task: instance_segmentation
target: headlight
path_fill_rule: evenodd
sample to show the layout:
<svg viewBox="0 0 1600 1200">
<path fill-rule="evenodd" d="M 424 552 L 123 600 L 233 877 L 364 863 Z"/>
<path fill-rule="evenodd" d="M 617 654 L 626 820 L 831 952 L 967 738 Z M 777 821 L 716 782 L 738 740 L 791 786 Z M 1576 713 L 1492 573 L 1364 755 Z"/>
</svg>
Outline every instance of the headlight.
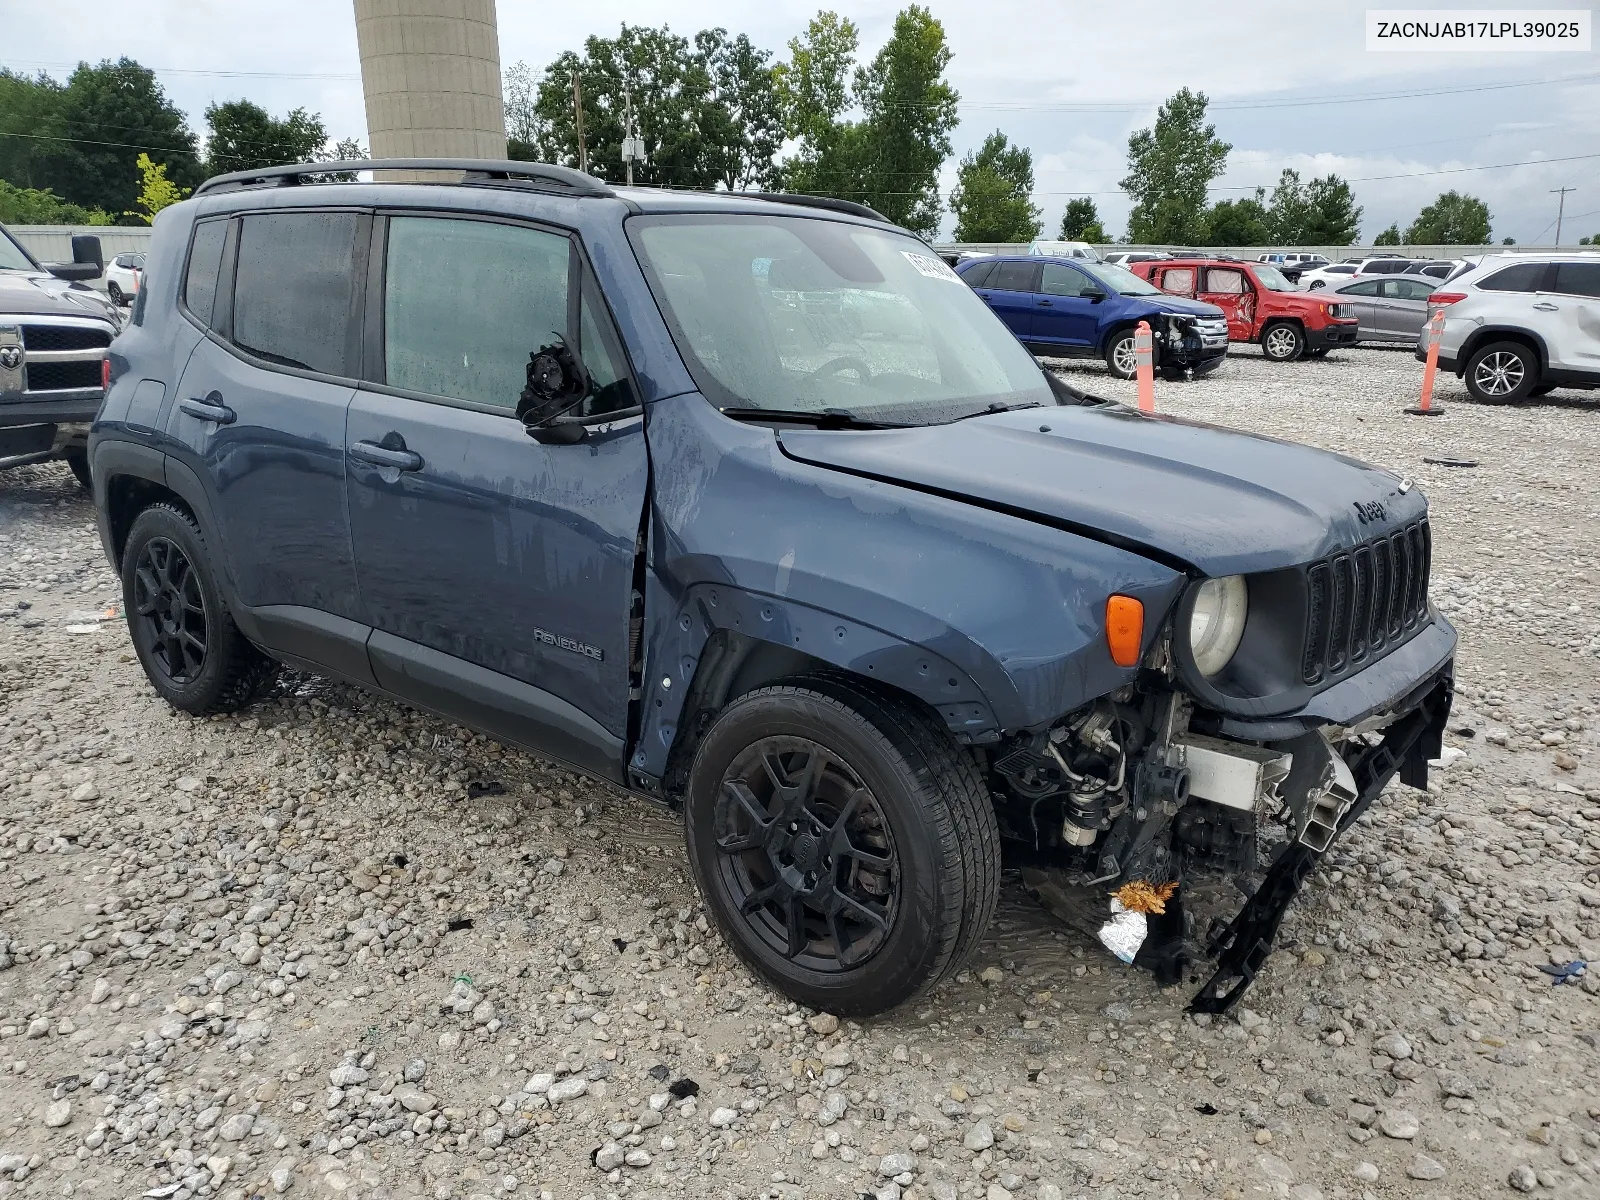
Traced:
<svg viewBox="0 0 1600 1200">
<path fill-rule="evenodd" d="M 1202 675 L 1210 678 L 1226 667 L 1239 646 L 1245 627 L 1248 605 L 1247 587 L 1244 578 L 1238 575 L 1205 580 L 1198 588 L 1190 621 L 1190 648 L 1196 666 Z"/>
</svg>

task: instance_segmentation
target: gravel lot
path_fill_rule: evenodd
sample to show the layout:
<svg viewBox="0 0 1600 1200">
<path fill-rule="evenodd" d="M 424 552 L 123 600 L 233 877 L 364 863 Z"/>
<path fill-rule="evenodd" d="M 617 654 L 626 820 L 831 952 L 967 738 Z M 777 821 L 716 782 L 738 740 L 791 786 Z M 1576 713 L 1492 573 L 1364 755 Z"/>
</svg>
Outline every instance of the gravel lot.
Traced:
<svg viewBox="0 0 1600 1200">
<path fill-rule="evenodd" d="M 1156 384 L 1161 410 L 1314 442 L 1400 469 L 1434 501 L 1435 598 L 1463 631 L 1449 761 L 1425 795 L 1396 785 L 1336 851 L 1293 910 L 1265 975 L 1234 1016 L 1214 1023 L 1182 1015 L 1189 988 L 1163 991 L 1042 911 L 1012 882 L 975 969 L 919 1005 L 862 1025 L 797 1009 L 748 977 L 713 934 L 689 881 L 674 816 L 410 710 L 314 678 L 238 717 L 195 721 L 165 708 L 145 684 L 120 621 L 96 619 L 121 593 L 99 552 L 90 506 L 62 466 L 0 474 L 0 1196 L 583 1197 L 983 1198 L 1292 1197 L 1600 1196 L 1600 971 L 1557 987 L 1538 965 L 1600 959 L 1600 771 L 1596 771 L 1600 584 L 1592 466 L 1600 457 L 1600 395 L 1561 391 L 1521 409 L 1479 407 L 1447 378 L 1440 419 L 1404 417 L 1422 371 L 1408 352 L 1365 350 L 1279 367 L 1247 348 L 1206 381 Z M 1133 397 L 1097 364 L 1063 364 L 1069 379 L 1103 394 Z"/>
</svg>

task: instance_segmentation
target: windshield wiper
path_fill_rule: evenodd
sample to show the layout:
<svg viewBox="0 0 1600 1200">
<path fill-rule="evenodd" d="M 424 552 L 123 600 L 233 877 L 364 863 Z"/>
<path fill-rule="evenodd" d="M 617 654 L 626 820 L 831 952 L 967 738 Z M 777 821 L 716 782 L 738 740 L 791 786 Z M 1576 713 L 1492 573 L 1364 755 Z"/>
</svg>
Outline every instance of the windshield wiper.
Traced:
<svg viewBox="0 0 1600 1200">
<path fill-rule="evenodd" d="M 1022 403 L 1010 404 L 1000 402 L 993 402 L 984 409 L 958 417 L 956 420 L 962 420 L 974 417 L 1042 407 L 1041 403 L 1037 401 L 1030 401 Z"/>
<path fill-rule="evenodd" d="M 810 424 L 821 430 L 852 429 L 869 430 L 910 427 L 903 423 L 874 421 L 858 417 L 849 411 L 841 408 L 828 408 L 820 410 L 798 410 L 749 407 L 724 407 L 719 410 L 731 418 L 743 420 L 769 420 Z"/>
</svg>

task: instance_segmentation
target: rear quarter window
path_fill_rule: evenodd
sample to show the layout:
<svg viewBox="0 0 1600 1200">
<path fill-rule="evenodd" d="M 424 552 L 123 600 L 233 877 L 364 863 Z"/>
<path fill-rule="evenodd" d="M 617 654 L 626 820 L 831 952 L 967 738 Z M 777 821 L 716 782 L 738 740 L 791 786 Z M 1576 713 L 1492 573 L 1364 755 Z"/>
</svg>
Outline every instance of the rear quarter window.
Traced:
<svg viewBox="0 0 1600 1200">
<path fill-rule="evenodd" d="M 183 305 L 204 327 L 212 326 L 214 305 L 228 224 L 226 218 L 196 223 L 190 246 L 183 290 Z M 149 288 L 141 289 L 138 305 L 142 308 L 142 300 Z M 136 311 L 136 319 L 143 314 Z"/>
<path fill-rule="evenodd" d="M 987 286 L 985 281 L 993 274 L 998 264 L 990 262 L 991 263 L 978 263 L 961 273 L 964 280 L 973 288 L 981 288 Z"/>
</svg>

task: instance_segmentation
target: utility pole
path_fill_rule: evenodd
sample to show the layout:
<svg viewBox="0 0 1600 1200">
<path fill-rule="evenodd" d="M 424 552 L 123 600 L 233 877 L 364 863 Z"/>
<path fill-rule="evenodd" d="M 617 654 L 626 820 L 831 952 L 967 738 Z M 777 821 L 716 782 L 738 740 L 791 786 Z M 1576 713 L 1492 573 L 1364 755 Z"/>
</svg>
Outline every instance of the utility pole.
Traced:
<svg viewBox="0 0 1600 1200">
<path fill-rule="evenodd" d="M 576 69 L 572 73 L 572 83 L 575 112 L 575 121 L 578 146 L 579 170 L 587 173 L 588 169 L 585 139 L 580 77 Z"/>
<path fill-rule="evenodd" d="M 1558 247 L 1561 242 L 1562 219 L 1564 215 L 1564 202 L 1565 194 L 1576 191 L 1576 187 L 1563 187 L 1558 189 L 1550 189 L 1552 194 L 1559 193 L 1558 216 L 1556 227 L 1555 243 Z"/>
<path fill-rule="evenodd" d="M 635 162 L 644 163 L 647 158 L 643 139 L 635 132 L 631 95 L 631 91 L 626 94 L 626 112 L 624 134 L 621 150 L 626 172 L 626 181 L 629 187 L 633 185 L 633 171 Z"/>
</svg>

